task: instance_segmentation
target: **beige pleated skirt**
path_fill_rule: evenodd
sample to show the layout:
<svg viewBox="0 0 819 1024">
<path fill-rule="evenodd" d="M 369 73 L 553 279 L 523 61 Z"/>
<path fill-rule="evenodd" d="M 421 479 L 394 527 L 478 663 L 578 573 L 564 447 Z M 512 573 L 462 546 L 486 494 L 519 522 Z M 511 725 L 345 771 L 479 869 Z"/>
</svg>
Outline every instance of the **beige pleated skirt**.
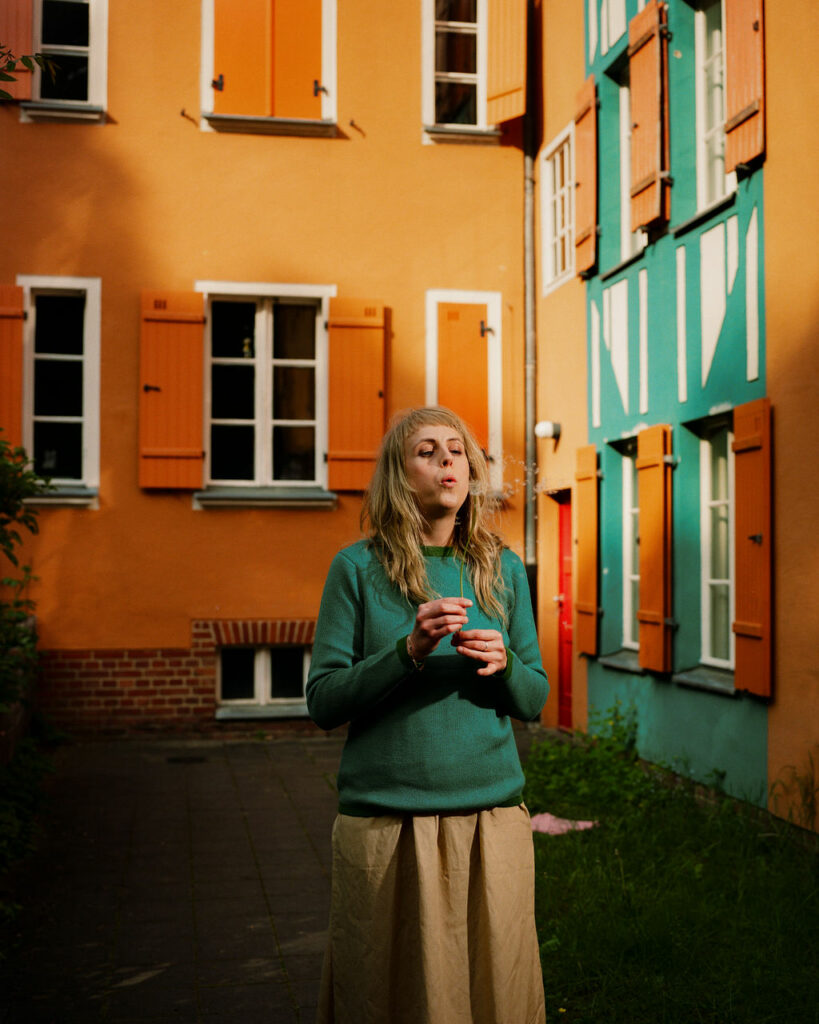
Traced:
<svg viewBox="0 0 819 1024">
<path fill-rule="evenodd" d="M 333 870 L 330 924 L 319 999 L 317 1024 L 544 1024 L 544 997 L 534 916 L 534 870 L 532 837 L 528 811 L 522 805 L 463 815 L 337 817 L 333 831 Z"/>
</svg>

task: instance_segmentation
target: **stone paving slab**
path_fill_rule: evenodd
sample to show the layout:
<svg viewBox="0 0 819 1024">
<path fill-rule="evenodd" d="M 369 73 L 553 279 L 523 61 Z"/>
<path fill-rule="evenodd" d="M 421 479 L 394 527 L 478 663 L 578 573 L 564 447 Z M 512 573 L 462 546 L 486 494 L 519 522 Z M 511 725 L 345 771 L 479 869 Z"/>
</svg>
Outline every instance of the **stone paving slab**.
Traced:
<svg viewBox="0 0 819 1024">
<path fill-rule="evenodd" d="M 13 946 L 0 966 L 0 1021 L 4 1024 L 130 1024 L 171 1021 L 198 1024 L 227 1020 L 253 1024 L 309 1024 L 314 1018 L 329 907 L 330 835 L 337 804 L 333 782 L 344 737 L 302 736 L 259 740 L 177 739 L 155 738 L 81 742 L 58 751 L 42 841 L 24 872 L 23 905 Z"/>
</svg>

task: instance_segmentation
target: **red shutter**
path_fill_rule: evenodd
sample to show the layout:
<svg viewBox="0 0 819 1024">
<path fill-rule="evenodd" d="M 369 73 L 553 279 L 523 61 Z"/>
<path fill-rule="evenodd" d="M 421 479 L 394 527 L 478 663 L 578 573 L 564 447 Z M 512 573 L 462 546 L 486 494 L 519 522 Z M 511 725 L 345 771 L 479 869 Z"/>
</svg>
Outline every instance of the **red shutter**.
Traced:
<svg viewBox="0 0 819 1024">
<path fill-rule="evenodd" d="M 33 51 L 32 38 L 32 0 L 3 0 L 0 4 L 0 45 L 12 51 L 14 57 L 19 58 L 24 55 L 31 55 Z M 0 87 L 17 100 L 30 100 L 32 96 L 32 74 L 19 62 L 14 72 L 16 82 L 0 82 Z"/>
<path fill-rule="evenodd" d="M 527 37 L 527 0 L 488 0 L 488 61 L 486 122 L 491 125 L 504 122 L 523 115 L 526 109 Z"/>
<path fill-rule="evenodd" d="M 213 111 L 218 114 L 256 116 L 270 116 L 272 112 L 272 0 L 214 0 L 214 76 Z"/>
<path fill-rule="evenodd" d="M 594 77 L 589 76 L 578 94 L 577 101 L 578 109 L 575 118 L 575 266 L 577 273 L 591 269 L 596 262 L 597 222 L 597 104 Z"/>
<path fill-rule="evenodd" d="M 322 0 L 273 0 L 273 17 L 272 112 L 275 117 L 310 119 L 321 119 L 321 93 L 318 88 L 321 84 L 322 52 Z"/>
<path fill-rule="evenodd" d="M 736 639 L 735 664 L 735 687 L 762 696 L 771 696 L 772 654 L 772 550 L 773 546 L 771 484 L 771 412 L 769 399 L 763 398 L 738 407 L 734 411 L 735 503 L 735 621 L 732 626 Z"/>
<path fill-rule="evenodd" d="M 672 504 L 671 426 L 657 425 L 639 432 L 637 440 L 638 499 L 639 505 L 639 608 L 637 612 L 639 636 L 639 664 L 644 668 L 659 672 L 671 671 L 672 605 L 671 572 Z"/>
<path fill-rule="evenodd" d="M 196 489 L 203 485 L 203 323 L 203 297 L 200 293 L 145 291 L 142 295 L 142 316 L 140 358 L 140 486 L 146 488 Z"/>
<path fill-rule="evenodd" d="M 375 301 L 350 299 L 332 299 L 330 303 L 329 338 L 328 487 L 333 490 L 364 490 L 369 483 L 385 426 L 385 380 L 386 360 L 384 304 Z"/>
<path fill-rule="evenodd" d="M 0 285 L 0 419 L 1 437 L 12 446 L 22 446 L 22 393 L 23 361 L 23 288 L 16 286 Z"/>
<path fill-rule="evenodd" d="M 592 445 L 577 449 L 576 474 L 577 540 L 577 585 L 575 603 L 576 620 L 574 634 L 576 651 L 590 655 L 597 655 L 598 591 L 598 479 L 596 446 Z"/>
<path fill-rule="evenodd" d="M 726 147 L 725 172 L 733 170 L 741 163 L 748 163 L 764 153 L 765 145 L 765 101 L 763 0 L 730 0 L 725 4 L 726 116 Z"/>
<path fill-rule="evenodd" d="M 629 68 L 632 130 L 631 135 L 631 227 L 633 231 L 667 219 L 670 215 L 668 102 L 666 5 L 658 0 L 648 0 L 645 7 L 631 21 L 629 27 Z"/>
<path fill-rule="evenodd" d="M 489 454 L 489 417 L 487 332 L 480 327 L 487 324 L 487 306 L 480 304 L 438 303 L 438 343 L 437 394 L 438 403 L 455 411 L 468 425 L 485 453 Z"/>
</svg>

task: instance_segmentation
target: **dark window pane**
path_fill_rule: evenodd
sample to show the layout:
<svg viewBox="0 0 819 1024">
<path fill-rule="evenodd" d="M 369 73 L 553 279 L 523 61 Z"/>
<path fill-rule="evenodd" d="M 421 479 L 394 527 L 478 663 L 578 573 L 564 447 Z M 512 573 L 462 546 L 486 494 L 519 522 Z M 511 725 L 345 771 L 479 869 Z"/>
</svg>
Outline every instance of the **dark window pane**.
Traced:
<svg viewBox="0 0 819 1024">
<path fill-rule="evenodd" d="M 255 431 L 253 426 L 211 426 L 211 478 L 219 480 L 253 480 L 255 473 Z"/>
<path fill-rule="evenodd" d="M 435 90 L 436 124 L 477 124 L 476 86 L 472 84 L 453 82 L 437 82 Z"/>
<path fill-rule="evenodd" d="M 67 2 L 67 0 L 43 0 L 42 11 L 42 44 L 69 46 L 89 46 L 89 7 L 87 3 L 77 2 Z"/>
<path fill-rule="evenodd" d="M 280 304 L 275 307 L 274 336 L 274 358 L 311 359 L 315 358 L 315 345 L 316 307 L 311 305 L 302 305 Z"/>
<path fill-rule="evenodd" d="M 315 370 L 311 367 L 274 366 L 274 398 L 273 415 L 275 419 L 287 419 L 294 420 L 313 419 L 315 415 Z"/>
<path fill-rule="evenodd" d="M 35 299 L 36 322 L 35 327 L 35 352 L 55 354 L 83 354 L 83 331 L 85 300 L 85 295 L 37 295 Z"/>
<path fill-rule="evenodd" d="M 477 69 L 477 37 L 473 34 L 439 31 L 436 34 L 436 71 L 455 73 L 475 73 Z"/>
<path fill-rule="evenodd" d="M 255 303 L 214 301 L 212 305 L 212 353 L 214 357 L 237 358 L 253 358 L 255 351 L 254 345 L 256 308 Z"/>
<path fill-rule="evenodd" d="M 477 22 L 476 6 L 477 0 L 435 0 L 436 21 Z"/>
<path fill-rule="evenodd" d="M 36 472 L 41 476 L 73 480 L 82 480 L 82 425 L 78 423 L 42 423 L 34 422 L 34 463 Z"/>
<path fill-rule="evenodd" d="M 58 54 L 53 57 L 55 66 L 53 79 L 46 70 L 41 74 L 40 99 L 54 99 L 83 102 L 88 100 L 88 58 L 84 56 Z"/>
<path fill-rule="evenodd" d="M 211 369 L 212 395 L 212 419 L 253 419 L 255 414 L 254 389 L 255 370 L 253 366 L 213 364 Z"/>
<path fill-rule="evenodd" d="M 313 480 L 315 476 L 315 444 L 314 429 L 310 427 L 275 427 L 273 431 L 273 480 Z"/>
<path fill-rule="evenodd" d="M 251 648 L 227 648 L 220 650 L 221 688 L 221 700 L 253 699 L 255 695 L 254 676 L 255 650 Z"/>
<path fill-rule="evenodd" d="M 270 694 L 271 698 L 288 699 L 303 699 L 304 695 L 303 676 L 303 647 L 274 647 L 270 649 L 271 665 L 271 689 Z"/>
<path fill-rule="evenodd" d="M 83 367 L 80 361 L 60 361 L 36 359 L 34 367 L 34 413 L 38 416 L 81 416 L 83 412 Z"/>
</svg>

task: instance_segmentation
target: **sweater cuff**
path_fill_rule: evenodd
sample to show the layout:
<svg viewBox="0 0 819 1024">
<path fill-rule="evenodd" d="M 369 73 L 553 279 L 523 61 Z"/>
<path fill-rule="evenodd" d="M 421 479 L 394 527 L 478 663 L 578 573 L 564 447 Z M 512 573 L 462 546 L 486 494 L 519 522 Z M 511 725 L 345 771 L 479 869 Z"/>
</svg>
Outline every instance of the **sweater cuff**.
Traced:
<svg viewBox="0 0 819 1024">
<path fill-rule="evenodd" d="M 509 648 L 506 648 L 507 660 L 507 664 L 503 672 L 501 673 L 500 678 L 505 681 L 509 679 L 513 671 L 515 656 Z"/>
<path fill-rule="evenodd" d="M 404 636 L 397 641 L 395 649 L 400 659 L 407 670 L 413 670 L 414 666 L 413 662 L 408 653 L 407 648 L 407 636 Z"/>
</svg>

